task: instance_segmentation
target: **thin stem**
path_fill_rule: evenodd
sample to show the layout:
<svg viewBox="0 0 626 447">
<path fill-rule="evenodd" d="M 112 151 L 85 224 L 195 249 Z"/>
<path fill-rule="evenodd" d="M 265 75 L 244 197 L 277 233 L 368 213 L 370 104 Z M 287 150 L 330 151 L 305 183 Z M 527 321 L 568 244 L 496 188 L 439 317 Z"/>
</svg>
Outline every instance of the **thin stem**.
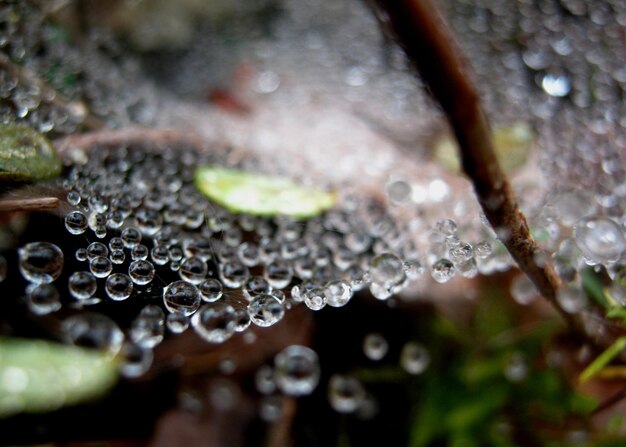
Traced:
<svg viewBox="0 0 626 447">
<path fill-rule="evenodd" d="M 408 56 L 420 73 L 423 80 L 444 111 L 458 141 L 463 170 L 472 182 L 483 212 L 518 265 L 528 276 L 540 292 L 559 312 L 572 327 L 582 331 L 582 323 L 579 317 L 565 312 L 558 303 L 556 295 L 561 282 L 549 259 L 541 255 L 540 248 L 530 233 L 526 218 L 519 208 L 516 197 L 496 156 L 490 128 L 480 103 L 479 95 L 466 68 L 468 64 L 457 45 L 451 32 L 431 0 L 376 0 L 385 15 L 381 20 L 387 22 Z"/>
<path fill-rule="evenodd" d="M 55 209 L 59 206 L 60 200 L 56 197 L 41 197 L 37 198 L 11 199 L 0 200 L 0 213 L 24 211 L 46 211 Z"/>
</svg>

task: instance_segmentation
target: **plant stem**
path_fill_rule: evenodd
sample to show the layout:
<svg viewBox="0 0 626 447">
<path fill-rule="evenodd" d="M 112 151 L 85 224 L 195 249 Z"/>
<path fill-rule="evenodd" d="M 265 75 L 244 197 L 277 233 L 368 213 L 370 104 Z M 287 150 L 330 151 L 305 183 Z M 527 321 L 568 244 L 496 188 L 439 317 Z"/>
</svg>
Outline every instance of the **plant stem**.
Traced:
<svg viewBox="0 0 626 447">
<path fill-rule="evenodd" d="M 541 255 L 541 250 L 531 235 L 525 216 L 519 208 L 516 197 L 496 156 L 491 132 L 486 116 L 481 107 L 479 95 L 466 68 L 469 64 L 463 57 L 451 32 L 431 0 L 375 0 L 385 15 L 381 20 L 387 22 L 411 61 L 420 73 L 423 80 L 444 111 L 458 141 L 463 170 L 472 182 L 479 202 L 486 217 L 522 271 L 526 273 L 540 292 L 559 312 L 572 327 L 582 331 L 582 321 L 576 316 L 564 311 L 558 303 L 556 295 L 561 282 L 549 259 Z"/>
<path fill-rule="evenodd" d="M 42 211 L 55 209 L 59 206 L 60 200 L 56 197 L 41 197 L 37 198 L 13 199 L 0 200 L 0 213 L 23 211 Z"/>
</svg>

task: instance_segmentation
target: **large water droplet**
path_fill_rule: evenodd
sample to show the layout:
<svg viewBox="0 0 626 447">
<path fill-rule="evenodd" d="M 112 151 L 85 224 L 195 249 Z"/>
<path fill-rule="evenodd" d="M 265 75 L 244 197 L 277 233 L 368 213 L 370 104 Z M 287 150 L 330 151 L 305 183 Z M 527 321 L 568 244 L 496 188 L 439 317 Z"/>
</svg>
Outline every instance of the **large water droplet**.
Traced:
<svg viewBox="0 0 626 447">
<path fill-rule="evenodd" d="M 284 306 L 278 299 L 270 295 L 262 295 L 254 298 L 247 306 L 247 311 L 251 321 L 255 324 L 262 327 L 268 327 L 273 325 L 282 319 L 284 315 Z"/>
<path fill-rule="evenodd" d="M 124 335 L 117 325 L 110 319 L 104 315 L 87 312 L 82 312 L 64 320 L 62 326 L 62 332 L 64 337 L 68 342 L 73 344 L 102 350 L 108 352 L 112 357 L 119 352 L 124 340 Z"/>
<path fill-rule="evenodd" d="M 220 281 L 214 278 L 209 278 L 204 281 L 198 285 L 198 289 L 201 295 L 202 300 L 206 302 L 213 302 L 218 300 L 222 297 L 223 293 L 223 289 L 222 285 Z"/>
<path fill-rule="evenodd" d="M 91 272 L 75 272 L 68 278 L 68 289 L 73 297 L 78 300 L 85 300 L 90 298 L 95 293 L 97 286 L 96 278 Z"/>
<path fill-rule="evenodd" d="M 59 293 L 55 286 L 51 284 L 43 283 L 45 284 L 34 284 L 27 287 L 26 303 L 31 312 L 37 315 L 43 315 L 58 311 L 62 306 Z"/>
<path fill-rule="evenodd" d="M 455 274 L 455 269 L 453 264 L 449 259 L 442 258 L 433 264 L 431 268 L 431 274 L 433 278 L 436 282 L 443 283 L 448 282 Z"/>
<path fill-rule="evenodd" d="M 395 255 L 390 253 L 384 253 L 374 257 L 370 262 L 370 268 L 369 272 L 371 277 L 372 282 L 384 285 L 389 285 L 394 286 L 403 282 L 405 278 L 404 268 L 402 260 Z"/>
<path fill-rule="evenodd" d="M 610 218 L 602 216 L 588 216 L 577 223 L 574 229 L 574 236 L 576 243 L 583 253 L 586 259 L 594 263 L 613 263 L 620 259 L 622 253 L 626 247 L 626 241 L 622 230 L 618 224 Z"/>
<path fill-rule="evenodd" d="M 184 281 L 175 281 L 166 287 L 163 292 L 163 300 L 166 307 L 171 313 L 180 313 L 187 316 L 191 315 L 199 308 L 201 301 L 201 294 L 195 286 Z"/>
<path fill-rule="evenodd" d="M 349 302 L 352 297 L 352 290 L 350 286 L 346 281 L 340 280 L 336 280 L 330 282 L 326 284 L 324 291 L 324 296 L 325 294 L 327 304 L 332 307 L 341 307 L 345 305 Z"/>
<path fill-rule="evenodd" d="M 234 308 L 228 304 L 221 302 L 216 302 L 201 306 L 191 319 L 192 326 L 198 335 L 207 341 L 213 343 L 221 343 L 230 338 L 235 331 L 236 320 L 235 322 L 236 314 Z"/>
<path fill-rule="evenodd" d="M 141 260 L 136 260 L 130 264 L 128 272 L 130 277 L 135 284 L 140 285 L 145 285 L 151 282 L 155 275 L 155 269 L 153 265 L 149 261 Z"/>
<path fill-rule="evenodd" d="M 183 280 L 195 285 L 199 284 L 203 281 L 206 276 L 208 272 L 208 266 L 205 261 L 198 257 L 192 256 L 193 257 L 186 258 L 181 264 L 179 271 L 178 271 L 180 276 Z"/>
<path fill-rule="evenodd" d="M 50 283 L 57 279 L 63 268 L 64 260 L 63 253 L 59 247 L 53 244 L 46 242 L 33 242 L 26 245 L 18 250 L 19 260 L 19 269 L 24 278 L 35 283 Z"/>
<path fill-rule="evenodd" d="M 108 258 L 103 256 L 99 256 L 94 258 L 90 260 L 89 267 L 91 272 L 95 277 L 100 278 L 104 278 L 108 276 L 112 271 L 113 266 L 112 261 Z"/>
<path fill-rule="evenodd" d="M 286 348 L 275 356 L 274 360 L 275 370 L 275 380 L 278 387 L 284 394 L 292 396 L 301 396 L 311 394 L 318 384 L 320 375 L 319 361 L 316 352 L 305 346 L 293 345 Z"/>
<path fill-rule="evenodd" d="M 110 299 L 116 301 L 120 301 L 125 300 L 130 297 L 133 290 L 133 283 L 131 279 L 128 275 L 120 273 L 114 273 L 109 276 L 106 281 L 105 288 L 106 292 Z"/>
</svg>

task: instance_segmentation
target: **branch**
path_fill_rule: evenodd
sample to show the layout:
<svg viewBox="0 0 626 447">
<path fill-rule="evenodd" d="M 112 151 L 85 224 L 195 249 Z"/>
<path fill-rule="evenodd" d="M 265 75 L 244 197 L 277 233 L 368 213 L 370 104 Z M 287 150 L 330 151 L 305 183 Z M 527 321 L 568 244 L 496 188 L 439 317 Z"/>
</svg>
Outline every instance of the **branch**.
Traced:
<svg viewBox="0 0 626 447">
<path fill-rule="evenodd" d="M 556 294 L 561 282 L 549 259 L 538 261 L 540 249 L 530 233 L 526 219 L 519 208 L 517 200 L 507 178 L 496 157 L 490 128 L 480 104 L 479 95 L 465 67 L 469 65 L 462 56 L 451 32 L 431 0 L 375 0 L 387 16 L 382 19 L 388 22 L 407 55 L 421 74 L 423 80 L 443 109 L 458 141 L 463 169 L 472 182 L 483 212 L 518 265 L 528 276 L 540 292 L 559 312 L 574 329 L 584 333 L 580 318 L 564 311 L 556 300 Z"/>
<path fill-rule="evenodd" d="M 7 199 L 4 200 L 0 199 L 0 213 L 24 211 L 46 211 L 55 209 L 59 206 L 60 200 L 56 197 L 41 197 L 39 198 Z"/>
</svg>

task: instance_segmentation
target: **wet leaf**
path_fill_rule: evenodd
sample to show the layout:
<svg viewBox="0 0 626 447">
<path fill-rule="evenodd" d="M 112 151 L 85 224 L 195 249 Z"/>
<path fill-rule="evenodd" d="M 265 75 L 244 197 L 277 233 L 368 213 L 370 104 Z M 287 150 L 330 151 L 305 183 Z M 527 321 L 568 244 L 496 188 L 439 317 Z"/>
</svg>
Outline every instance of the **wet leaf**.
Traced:
<svg viewBox="0 0 626 447">
<path fill-rule="evenodd" d="M 335 204 L 336 198 L 335 194 L 299 186 L 287 179 L 274 177 L 232 169 L 209 165 L 198 168 L 195 173 L 195 186 L 210 199 L 232 212 L 249 214 L 261 216 L 272 216 L 281 215 L 299 218 L 308 218 L 313 217 L 330 208 Z"/>
<path fill-rule="evenodd" d="M 102 352 L 40 340 L 36 340 L 0 337 L 0 417 L 6 417 L 24 412 L 46 412 L 99 397 L 113 386 L 117 377 L 117 368 L 116 361 Z"/>
<path fill-rule="evenodd" d="M 508 172 L 513 172 L 524 165 L 532 148 L 533 136 L 531 129 L 526 123 L 516 123 L 510 126 L 496 127 L 493 132 L 493 137 L 496 154 L 504 170 Z M 460 172 L 460 164 L 458 156 L 458 147 L 456 141 L 450 136 L 446 136 L 438 141 L 435 146 L 435 158 L 446 168 L 452 172 Z"/>
<path fill-rule="evenodd" d="M 52 143 L 44 136 L 38 132 L 26 126 L 10 124 L 0 125 L 0 182 L 29 181 L 38 181 L 58 176 L 61 172 L 62 164 Z"/>
</svg>

